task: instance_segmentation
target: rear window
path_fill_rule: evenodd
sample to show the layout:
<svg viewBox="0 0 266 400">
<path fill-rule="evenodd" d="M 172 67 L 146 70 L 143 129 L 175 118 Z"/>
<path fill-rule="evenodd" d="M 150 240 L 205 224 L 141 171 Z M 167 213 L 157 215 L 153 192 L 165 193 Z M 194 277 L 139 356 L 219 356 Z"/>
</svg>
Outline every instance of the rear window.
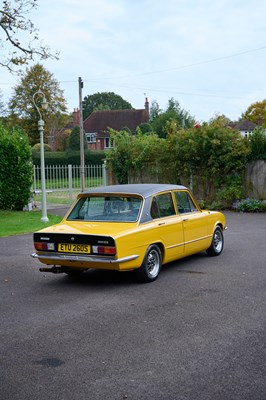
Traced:
<svg viewBox="0 0 266 400">
<path fill-rule="evenodd" d="M 80 198 L 74 207 L 67 219 L 68 220 L 100 221 L 123 222 L 133 222 L 137 221 L 141 207 L 142 203 L 142 199 L 140 197 L 126 196 L 88 196 Z"/>
</svg>

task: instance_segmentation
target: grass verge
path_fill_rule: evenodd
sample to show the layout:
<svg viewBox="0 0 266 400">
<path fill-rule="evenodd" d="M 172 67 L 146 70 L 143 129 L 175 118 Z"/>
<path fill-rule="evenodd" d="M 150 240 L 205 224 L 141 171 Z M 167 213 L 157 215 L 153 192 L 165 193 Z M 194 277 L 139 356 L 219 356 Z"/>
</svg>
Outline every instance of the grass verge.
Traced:
<svg viewBox="0 0 266 400">
<path fill-rule="evenodd" d="M 21 234 L 33 232 L 57 223 L 61 221 L 62 217 L 54 215 L 48 214 L 49 222 L 41 222 L 41 212 L 36 211 L 32 212 L 22 211 L 8 211 L 0 210 L 0 237 L 4 237 Z"/>
<path fill-rule="evenodd" d="M 80 192 L 81 191 L 73 190 L 72 195 L 72 201 L 69 196 L 69 191 L 55 191 L 47 192 L 46 197 L 47 203 L 54 204 L 61 204 L 69 206 L 75 201 L 77 196 Z M 33 200 L 35 202 L 41 202 L 42 197 L 40 192 L 39 194 L 34 195 Z"/>
</svg>

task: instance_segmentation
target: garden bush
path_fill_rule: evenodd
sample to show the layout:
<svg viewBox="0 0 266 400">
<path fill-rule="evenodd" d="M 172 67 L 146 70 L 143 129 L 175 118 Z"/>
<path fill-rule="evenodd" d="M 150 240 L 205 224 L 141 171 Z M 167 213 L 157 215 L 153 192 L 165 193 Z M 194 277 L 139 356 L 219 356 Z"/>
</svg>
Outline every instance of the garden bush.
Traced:
<svg viewBox="0 0 266 400">
<path fill-rule="evenodd" d="M 29 145 L 27 136 L 18 128 L 11 129 L 5 128 L 0 122 L 0 209 L 12 210 L 22 210 L 24 206 L 28 204 L 30 198 L 33 172 L 31 156 L 31 149 Z"/>
<path fill-rule="evenodd" d="M 248 199 L 243 199 L 235 202 L 233 206 L 233 207 L 236 211 L 243 212 L 265 212 L 266 210 L 266 204 L 259 200 L 254 198 L 246 198 Z"/>
</svg>

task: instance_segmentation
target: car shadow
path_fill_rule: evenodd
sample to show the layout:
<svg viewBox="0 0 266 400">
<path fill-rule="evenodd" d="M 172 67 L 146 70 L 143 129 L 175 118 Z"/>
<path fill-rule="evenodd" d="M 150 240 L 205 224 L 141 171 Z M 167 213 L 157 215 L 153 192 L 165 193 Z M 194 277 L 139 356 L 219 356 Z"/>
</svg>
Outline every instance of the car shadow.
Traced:
<svg viewBox="0 0 266 400">
<path fill-rule="evenodd" d="M 200 269 L 199 264 L 199 260 L 205 259 L 209 259 L 205 251 L 200 253 L 197 253 L 193 255 L 168 263 L 164 265 L 163 266 L 161 273 L 165 274 L 174 272 L 179 273 L 201 274 L 207 273 L 201 270 Z"/>
<path fill-rule="evenodd" d="M 58 287 L 70 286 L 82 288 L 82 287 L 99 288 L 124 287 L 129 286 L 146 285 L 137 280 L 136 273 L 135 271 L 130 271 L 122 272 L 109 270 L 91 269 L 77 275 L 55 274 L 55 275 L 48 273 L 50 278 L 54 278 L 46 281 L 46 285 L 51 286 L 55 285 Z M 194 255 L 163 265 L 162 270 L 157 280 L 153 284 L 160 281 L 160 278 L 164 277 L 164 279 L 170 274 L 176 273 L 196 274 L 205 274 L 206 272 L 199 268 L 199 260 L 201 259 L 210 258 L 204 253 L 199 253 Z M 47 273 L 43 275 L 46 277 Z"/>
</svg>

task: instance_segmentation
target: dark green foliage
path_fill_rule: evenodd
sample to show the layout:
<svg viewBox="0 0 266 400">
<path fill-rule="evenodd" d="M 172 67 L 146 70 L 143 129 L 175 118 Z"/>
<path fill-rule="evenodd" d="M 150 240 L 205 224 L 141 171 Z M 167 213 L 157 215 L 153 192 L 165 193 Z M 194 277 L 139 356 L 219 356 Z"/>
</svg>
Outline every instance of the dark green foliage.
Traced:
<svg viewBox="0 0 266 400">
<path fill-rule="evenodd" d="M 163 168 L 165 174 L 167 167 L 160 165 L 160 161 L 164 152 L 163 139 L 161 139 L 155 134 L 143 135 L 138 129 L 136 135 L 132 135 L 125 131 L 118 132 L 114 130 L 111 130 L 111 136 L 115 143 L 115 147 L 107 153 L 107 160 L 115 174 L 120 184 L 124 184 L 130 181 L 142 181 L 147 178 L 148 173 L 151 180 L 155 173 L 159 174 Z"/>
<path fill-rule="evenodd" d="M 264 129 L 260 128 L 255 128 L 251 135 L 249 136 L 249 140 L 251 152 L 249 158 L 251 160 L 262 159 L 266 159 L 266 132 Z"/>
<path fill-rule="evenodd" d="M 205 123 L 198 128 L 194 128 L 184 131 L 179 131 L 174 135 L 169 135 L 167 139 L 169 146 L 169 152 L 171 151 L 177 170 L 182 171 L 182 177 L 193 178 L 193 190 L 200 189 L 204 198 L 214 199 L 213 198 L 217 189 L 222 189 L 226 183 L 227 177 L 242 173 L 245 167 L 249 150 L 246 141 L 241 137 L 240 133 L 227 128 L 222 127 L 213 123 L 209 125 Z"/>
<path fill-rule="evenodd" d="M 132 105 L 120 96 L 112 92 L 103 92 L 101 93 L 96 93 L 92 95 L 85 96 L 83 102 L 83 115 L 84 121 L 93 111 L 100 110 L 115 110 L 128 109 L 132 109 Z"/>
<path fill-rule="evenodd" d="M 28 140 L 23 131 L 17 129 L 9 130 L 0 123 L 0 209 L 5 209 L 22 210 L 24 206 L 28 204 L 30 197 L 30 191 L 32 183 L 32 179 L 33 171 L 31 157 L 31 149 L 28 143 Z"/>
<path fill-rule="evenodd" d="M 131 159 L 132 161 L 131 153 L 129 149 L 131 148 L 132 135 L 125 131 L 118 132 L 110 129 L 111 136 L 115 141 L 115 147 L 107 153 L 107 160 L 115 174 L 119 184 L 128 184 L 128 174 L 132 164 Z"/>
<path fill-rule="evenodd" d="M 239 201 L 235 202 L 234 206 L 233 207 L 236 211 L 243 212 L 265 212 L 266 210 L 266 206 L 264 203 L 257 199 L 251 198 L 246 198 L 248 199 L 243 199 Z"/>
<path fill-rule="evenodd" d="M 218 190 L 216 194 L 217 199 L 221 202 L 223 207 L 228 207 L 232 205 L 236 200 L 242 198 L 244 195 L 244 190 L 243 181 L 242 177 L 236 174 L 232 174 L 234 175 L 230 175 L 226 176 L 224 181 L 223 186 L 220 190 Z"/>
<path fill-rule="evenodd" d="M 67 152 L 49 152 L 45 153 L 45 165 L 66 165 L 70 164 L 75 165 L 80 165 L 80 151 L 69 151 Z M 93 165 L 102 164 L 105 158 L 105 151 L 93 151 L 85 150 L 85 164 Z M 34 165 L 40 165 L 40 153 L 35 151 L 32 152 L 32 157 Z"/>
<path fill-rule="evenodd" d="M 162 138 L 166 138 L 167 134 L 168 134 L 169 126 L 173 126 L 173 122 L 177 129 L 186 128 L 190 128 L 194 125 L 195 121 L 194 119 L 188 112 L 181 108 L 179 102 L 171 98 L 168 102 L 168 106 L 165 112 L 162 112 L 155 103 L 153 103 L 151 112 L 150 116 L 152 129 L 158 136 Z"/>
<path fill-rule="evenodd" d="M 80 149 L 80 128 L 81 127 L 77 126 L 73 128 L 69 137 L 68 142 L 67 149 L 69 149 L 71 151 L 79 151 Z M 85 139 L 84 141 L 84 146 L 85 144 Z"/>
<path fill-rule="evenodd" d="M 152 133 L 152 127 L 150 123 L 143 123 L 138 126 L 138 127 L 140 130 L 142 134 Z"/>
</svg>

